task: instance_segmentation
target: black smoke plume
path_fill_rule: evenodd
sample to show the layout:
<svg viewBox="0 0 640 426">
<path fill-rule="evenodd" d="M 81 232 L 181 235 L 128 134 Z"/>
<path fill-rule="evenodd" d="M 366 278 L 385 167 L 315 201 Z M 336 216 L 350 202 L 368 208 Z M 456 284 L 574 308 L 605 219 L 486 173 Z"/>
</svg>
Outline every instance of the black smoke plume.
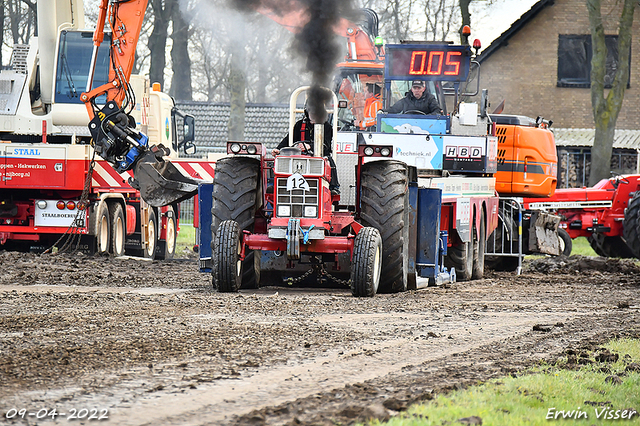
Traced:
<svg viewBox="0 0 640 426">
<path fill-rule="evenodd" d="M 277 14 L 296 9 L 306 10 L 309 20 L 296 35 L 293 47 L 296 53 L 306 59 L 306 68 L 312 75 L 311 89 L 307 95 L 307 107 L 311 119 L 315 122 L 322 123 L 326 121 L 327 115 L 325 106 L 331 99 L 331 93 L 321 88 L 330 86 L 333 72 L 342 52 L 342 40 L 334 31 L 334 27 L 341 18 L 348 18 L 356 15 L 351 5 L 351 0 L 231 0 L 234 7 L 243 11 L 254 11 L 261 7 L 272 11 Z"/>
</svg>

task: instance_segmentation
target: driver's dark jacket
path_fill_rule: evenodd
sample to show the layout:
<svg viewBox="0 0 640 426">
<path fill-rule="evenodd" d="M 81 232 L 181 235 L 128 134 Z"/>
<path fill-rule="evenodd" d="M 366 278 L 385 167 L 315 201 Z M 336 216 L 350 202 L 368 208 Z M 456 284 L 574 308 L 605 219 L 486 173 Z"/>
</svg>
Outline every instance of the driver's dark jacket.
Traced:
<svg viewBox="0 0 640 426">
<path fill-rule="evenodd" d="M 434 95 L 425 91 L 423 95 L 420 99 L 415 98 L 412 91 L 408 91 L 406 96 L 394 104 L 387 112 L 390 113 L 405 113 L 412 110 L 420 111 L 426 114 L 433 114 L 438 113 L 441 109 Z"/>
<path fill-rule="evenodd" d="M 309 141 L 313 148 L 314 133 L 313 131 L 314 125 L 307 119 L 301 119 L 296 122 L 293 129 L 293 140 L 294 144 L 301 141 Z M 329 155 L 332 151 L 332 143 L 333 130 L 331 126 L 328 122 L 324 122 L 324 138 L 323 149 L 325 155 Z M 289 133 L 282 140 L 277 147 L 278 150 L 289 146 Z"/>
</svg>

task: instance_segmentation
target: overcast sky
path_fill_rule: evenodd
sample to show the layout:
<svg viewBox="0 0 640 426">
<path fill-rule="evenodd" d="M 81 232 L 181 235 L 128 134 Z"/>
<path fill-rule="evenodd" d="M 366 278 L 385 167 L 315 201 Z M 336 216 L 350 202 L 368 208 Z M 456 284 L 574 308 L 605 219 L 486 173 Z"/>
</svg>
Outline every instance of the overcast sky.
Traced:
<svg viewBox="0 0 640 426">
<path fill-rule="evenodd" d="M 471 44 L 475 38 L 481 41 L 483 49 L 487 47 L 513 24 L 517 20 L 533 6 L 539 0 L 494 0 L 493 4 L 488 5 L 486 1 L 477 0 L 470 3 L 471 15 L 471 27 L 472 33 L 470 39 Z"/>
</svg>

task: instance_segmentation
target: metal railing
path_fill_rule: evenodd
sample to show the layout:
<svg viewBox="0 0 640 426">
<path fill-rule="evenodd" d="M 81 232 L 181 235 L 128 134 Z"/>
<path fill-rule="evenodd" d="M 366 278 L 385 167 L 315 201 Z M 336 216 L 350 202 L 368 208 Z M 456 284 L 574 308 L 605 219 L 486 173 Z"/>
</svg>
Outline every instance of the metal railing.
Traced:
<svg viewBox="0 0 640 426">
<path fill-rule="evenodd" d="M 193 224 L 194 216 L 194 207 L 195 197 L 185 200 L 180 203 L 180 213 L 179 222 L 182 224 Z"/>
<path fill-rule="evenodd" d="M 489 263 L 497 269 L 515 270 L 519 276 L 522 269 L 522 263 L 524 256 L 522 248 L 522 222 L 523 210 L 520 198 L 501 198 L 499 201 L 499 213 L 498 226 L 489 238 L 485 247 L 485 264 Z M 507 263 L 510 266 L 496 267 Z"/>
</svg>

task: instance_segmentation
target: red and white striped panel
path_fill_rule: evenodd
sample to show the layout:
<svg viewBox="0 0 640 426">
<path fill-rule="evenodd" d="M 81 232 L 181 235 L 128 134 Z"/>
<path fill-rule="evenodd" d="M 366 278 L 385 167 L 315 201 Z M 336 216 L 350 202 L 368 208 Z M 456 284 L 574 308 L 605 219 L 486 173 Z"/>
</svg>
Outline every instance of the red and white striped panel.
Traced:
<svg viewBox="0 0 640 426">
<path fill-rule="evenodd" d="M 92 177 L 92 186 L 98 189 L 115 188 L 123 190 L 133 190 L 128 183 L 129 177 L 133 177 L 133 171 L 128 171 L 120 174 L 115 171 L 108 162 L 101 160 L 96 162 Z M 210 161 L 180 160 L 171 160 L 172 164 L 185 176 L 201 179 L 207 182 L 212 182 L 215 168 L 215 162 Z"/>
<path fill-rule="evenodd" d="M 115 188 L 127 190 L 134 190 L 128 183 L 128 179 L 133 176 L 132 171 L 128 171 L 121 174 L 117 173 L 109 163 L 103 160 L 98 160 L 95 164 L 92 176 L 92 187 L 97 188 Z"/>
<path fill-rule="evenodd" d="M 213 178 L 215 169 L 215 162 L 211 161 L 204 161 L 173 160 L 172 163 L 183 175 L 203 180 L 207 182 L 213 182 Z"/>
</svg>

